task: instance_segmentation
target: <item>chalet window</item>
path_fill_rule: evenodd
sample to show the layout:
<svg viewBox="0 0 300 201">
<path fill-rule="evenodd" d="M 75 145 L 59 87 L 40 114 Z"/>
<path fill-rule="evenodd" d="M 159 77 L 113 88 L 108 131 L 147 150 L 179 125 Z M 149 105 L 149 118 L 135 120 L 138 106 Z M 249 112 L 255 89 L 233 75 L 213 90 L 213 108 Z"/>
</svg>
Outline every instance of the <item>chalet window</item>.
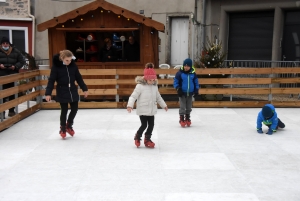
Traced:
<svg viewBox="0 0 300 201">
<path fill-rule="evenodd" d="M 67 49 L 71 50 L 75 55 L 77 59 L 77 62 L 140 62 L 140 47 L 139 38 L 140 34 L 139 30 L 129 31 L 111 31 L 107 30 L 102 32 L 98 31 L 73 32 L 69 31 L 66 32 L 66 43 Z M 106 48 L 110 45 L 111 47 Z"/>
<path fill-rule="evenodd" d="M 4 36 L 8 38 L 9 38 L 10 41 L 18 50 L 28 52 L 28 28 L 26 27 L 14 27 L 4 26 L 0 26 L 0 34 L 1 38 Z"/>
</svg>

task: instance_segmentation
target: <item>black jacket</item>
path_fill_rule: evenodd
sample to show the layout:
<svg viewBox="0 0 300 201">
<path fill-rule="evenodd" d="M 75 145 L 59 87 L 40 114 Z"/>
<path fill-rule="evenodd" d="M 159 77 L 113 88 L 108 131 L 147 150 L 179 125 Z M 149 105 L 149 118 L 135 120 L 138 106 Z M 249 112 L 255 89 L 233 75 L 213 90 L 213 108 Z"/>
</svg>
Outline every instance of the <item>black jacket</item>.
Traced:
<svg viewBox="0 0 300 201">
<path fill-rule="evenodd" d="M 62 61 L 59 60 L 59 54 L 53 56 L 53 65 L 51 69 L 50 77 L 49 77 L 45 95 L 51 95 L 53 90 L 55 81 L 57 82 L 56 91 L 56 101 L 61 103 L 74 102 L 79 101 L 79 97 L 78 90 L 75 84 L 75 80 L 77 82 L 80 87 L 83 91 L 87 91 L 88 89 L 82 78 L 77 66 L 73 59 L 71 62 L 68 66 L 64 65 Z"/>
<path fill-rule="evenodd" d="M 20 51 L 13 47 L 11 52 L 8 56 L 0 46 L 0 64 L 8 64 L 13 65 L 15 66 L 15 70 L 5 69 L 0 69 L 0 76 L 3 76 L 18 73 L 20 68 L 22 68 L 25 64 L 25 59 L 21 53 L 20 52 Z"/>
</svg>

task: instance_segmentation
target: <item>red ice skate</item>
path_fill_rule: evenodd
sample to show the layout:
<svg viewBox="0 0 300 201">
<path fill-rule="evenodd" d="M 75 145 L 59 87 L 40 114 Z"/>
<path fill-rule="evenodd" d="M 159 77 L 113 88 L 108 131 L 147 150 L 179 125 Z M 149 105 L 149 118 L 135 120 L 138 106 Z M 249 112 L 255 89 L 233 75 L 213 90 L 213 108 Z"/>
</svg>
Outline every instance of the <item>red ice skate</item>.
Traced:
<svg viewBox="0 0 300 201">
<path fill-rule="evenodd" d="M 140 139 L 141 141 L 140 137 L 141 138 L 138 134 L 137 132 L 134 138 L 135 142 L 135 144 L 137 147 L 137 149 L 140 145 Z"/>
<path fill-rule="evenodd" d="M 181 126 L 181 127 L 185 127 L 186 123 L 184 119 L 184 115 L 180 115 L 180 119 L 179 122 Z"/>
<path fill-rule="evenodd" d="M 65 126 L 61 126 L 60 129 L 59 133 L 64 140 L 66 136 L 66 127 Z"/>
<path fill-rule="evenodd" d="M 75 133 L 75 131 L 74 131 L 71 123 L 70 125 L 67 121 L 66 126 L 66 132 L 68 133 L 73 137 Z"/>
<path fill-rule="evenodd" d="M 151 135 L 145 135 L 144 143 L 146 147 L 150 148 L 154 148 L 155 144 L 155 143 L 151 141 Z"/>
<path fill-rule="evenodd" d="M 186 114 L 185 117 L 185 121 L 187 126 L 188 126 L 189 128 L 192 123 L 190 119 L 190 114 Z"/>
</svg>

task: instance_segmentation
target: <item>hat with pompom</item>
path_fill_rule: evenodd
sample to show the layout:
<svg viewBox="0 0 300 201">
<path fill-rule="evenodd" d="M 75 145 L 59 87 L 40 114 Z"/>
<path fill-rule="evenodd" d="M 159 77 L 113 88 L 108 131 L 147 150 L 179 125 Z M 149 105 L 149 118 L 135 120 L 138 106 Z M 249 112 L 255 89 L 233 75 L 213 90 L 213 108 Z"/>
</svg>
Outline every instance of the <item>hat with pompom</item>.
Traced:
<svg viewBox="0 0 300 201">
<path fill-rule="evenodd" d="M 147 80 L 156 79 L 157 77 L 155 70 L 152 68 L 145 68 L 144 71 L 144 79 Z"/>
</svg>

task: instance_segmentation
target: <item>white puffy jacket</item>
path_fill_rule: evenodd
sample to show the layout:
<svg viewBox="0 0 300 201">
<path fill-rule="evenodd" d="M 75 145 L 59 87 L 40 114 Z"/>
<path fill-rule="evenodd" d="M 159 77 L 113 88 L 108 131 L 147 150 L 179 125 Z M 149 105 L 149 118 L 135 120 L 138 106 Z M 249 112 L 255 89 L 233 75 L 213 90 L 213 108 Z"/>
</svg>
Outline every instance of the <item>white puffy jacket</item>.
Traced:
<svg viewBox="0 0 300 201">
<path fill-rule="evenodd" d="M 147 82 L 142 76 L 138 76 L 135 80 L 137 84 L 133 92 L 129 98 L 127 106 L 133 108 L 135 102 L 137 99 L 136 110 L 137 115 L 154 116 L 157 112 L 157 104 L 159 104 L 163 109 L 167 106 L 163 99 L 162 98 L 158 90 L 157 81 L 156 79 L 153 85 L 151 85 L 147 84 Z"/>
</svg>

